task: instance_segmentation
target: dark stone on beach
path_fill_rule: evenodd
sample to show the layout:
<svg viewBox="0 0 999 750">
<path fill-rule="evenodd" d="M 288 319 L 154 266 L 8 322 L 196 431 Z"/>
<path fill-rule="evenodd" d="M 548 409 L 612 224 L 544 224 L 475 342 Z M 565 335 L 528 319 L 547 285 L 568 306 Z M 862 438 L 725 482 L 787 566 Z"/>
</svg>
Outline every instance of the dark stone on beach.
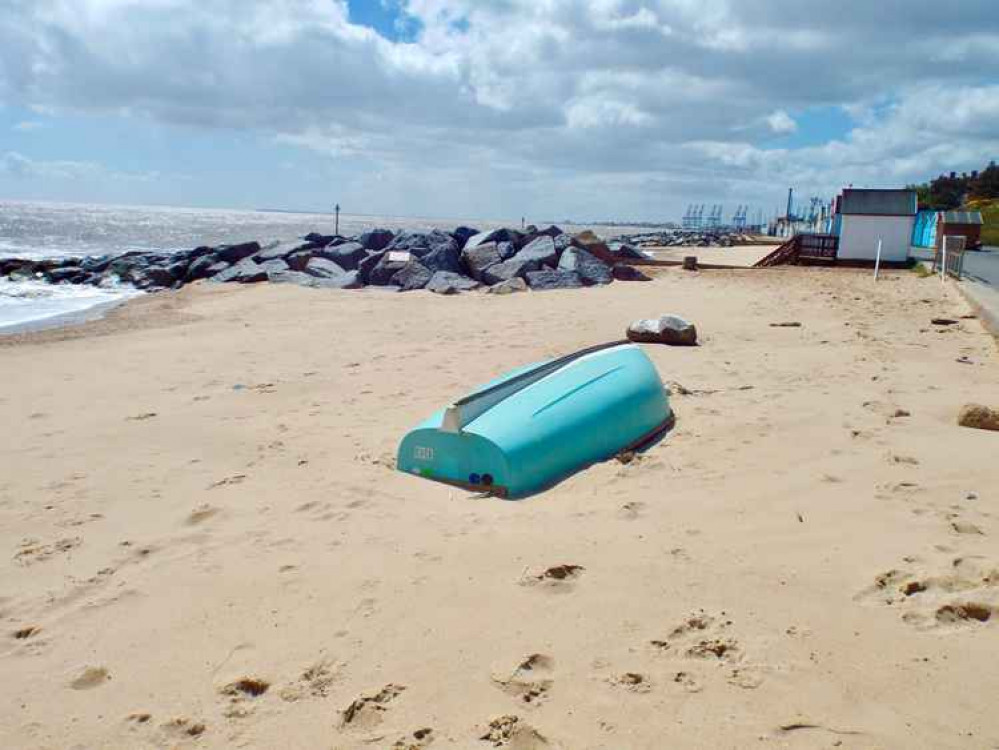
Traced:
<svg viewBox="0 0 999 750">
<path fill-rule="evenodd" d="M 103 255 L 105 256 L 89 256 L 85 258 L 79 263 L 82 270 L 88 273 L 101 273 L 105 271 L 112 261 L 112 256 Z"/>
<path fill-rule="evenodd" d="M 211 281 L 222 283 L 226 282 L 249 283 L 254 283 L 266 281 L 268 277 L 266 270 L 250 258 L 245 259 L 229 267 L 223 271 L 214 275 Z"/>
<path fill-rule="evenodd" d="M 651 281 L 651 278 L 634 267 L 622 264 L 619 264 L 612 267 L 611 271 L 614 279 L 621 281 Z"/>
<path fill-rule="evenodd" d="M 370 270 L 367 274 L 367 283 L 376 286 L 389 286 L 394 275 L 413 259 L 412 253 L 404 251 L 386 251 Z M 362 267 L 368 259 L 362 262 Z"/>
<path fill-rule="evenodd" d="M 368 256 L 361 260 L 358 265 L 358 271 L 361 278 L 364 283 L 368 283 L 371 272 L 381 259 L 385 255 L 386 251 L 369 252 Z"/>
<path fill-rule="evenodd" d="M 459 250 L 463 249 L 468 239 L 479 233 L 480 230 L 464 226 L 458 226 L 451 234 L 457 243 Z"/>
<path fill-rule="evenodd" d="M 457 242 L 448 236 L 449 242 L 439 242 L 425 255 L 420 258 L 420 263 L 433 273 L 440 271 L 459 273 L 463 270 L 461 259 L 461 252 Z"/>
<path fill-rule="evenodd" d="M 344 239 L 337 235 L 325 235 L 313 232 L 302 237 L 304 241 L 316 247 L 324 247 L 334 242 L 334 241 Z"/>
<path fill-rule="evenodd" d="M 288 264 L 283 259 L 278 258 L 259 263 L 259 265 L 267 274 L 269 279 L 274 274 L 281 273 L 290 270 Z"/>
<path fill-rule="evenodd" d="M 528 290 L 527 284 L 522 277 L 514 277 L 496 284 L 486 289 L 487 293 L 504 295 Z"/>
<path fill-rule="evenodd" d="M 513 257 L 517 252 L 517 247 L 515 243 L 507 241 L 497 243 L 497 250 L 502 260 L 505 261 Z"/>
<path fill-rule="evenodd" d="M 531 289 L 540 291 L 547 290 L 578 288 L 584 286 L 583 281 L 577 273 L 569 271 L 556 270 L 529 271 L 526 275 L 527 284 Z"/>
<path fill-rule="evenodd" d="M 261 246 L 255 241 L 241 244 L 222 246 L 216 249 L 215 255 L 218 259 L 231 264 L 240 262 L 244 259 L 261 252 Z"/>
<path fill-rule="evenodd" d="M 449 295 L 472 290 L 481 286 L 478 282 L 461 274 L 445 271 L 439 271 L 434 273 L 430 280 L 426 285 L 425 289 L 438 294 Z"/>
<path fill-rule="evenodd" d="M 86 273 L 78 266 L 64 266 L 66 267 L 52 269 L 45 274 L 50 283 L 79 283 Z"/>
<path fill-rule="evenodd" d="M 633 322 L 628 328 L 626 334 L 629 340 L 641 343 L 659 343 L 677 346 L 694 346 L 697 341 L 697 334 L 695 326 L 682 318 L 672 315 L 666 315 L 656 319 L 644 319 Z"/>
<path fill-rule="evenodd" d="M 491 266 L 482 273 L 482 280 L 486 283 L 492 285 L 517 277 L 524 278 L 529 271 L 540 270 L 540 263 L 534 260 L 515 257 Z"/>
<path fill-rule="evenodd" d="M 418 261 L 412 260 L 403 266 L 391 279 L 392 284 L 399 287 L 403 291 L 410 291 L 424 288 L 433 276 L 433 272 L 429 270 Z"/>
<path fill-rule="evenodd" d="M 576 272 L 586 285 L 599 285 L 610 284 L 613 280 L 611 268 L 603 262 L 584 250 L 577 248 L 569 248 L 562 255 L 557 266 L 560 270 Z"/>
<path fill-rule="evenodd" d="M 323 278 L 315 277 L 305 285 L 313 288 L 330 289 L 358 289 L 363 287 L 364 285 L 360 278 L 359 272 L 355 270 L 345 271 L 340 276 Z"/>
<path fill-rule="evenodd" d="M 558 258 L 558 254 L 553 239 L 545 235 L 538 237 L 522 248 L 514 257 L 514 259 L 525 261 L 531 261 L 535 262 L 540 266 L 553 266 L 557 264 Z"/>
<path fill-rule="evenodd" d="M 304 272 L 308 263 L 314 256 L 314 250 L 308 249 L 302 249 L 293 252 L 286 256 L 284 260 L 292 270 L 297 271 Z"/>
<path fill-rule="evenodd" d="M 252 256 L 256 262 L 261 263 L 277 259 L 283 259 L 291 253 L 301 249 L 303 246 L 302 241 L 292 241 L 276 242 L 264 247 L 260 252 Z"/>
<path fill-rule="evenodd" d="M 464 245 L 463 250 L 467 250 L 483 244 L 491 243 L 508 242 L 518 243 L 522 236 L 514 230 L 507 228 L 501 228 L 477 234 L 469 238 Z"/>
<path fill-rule="evenodd" d="M 554 225 L 550 225 L 544 229 L 536 231 L 536 235 L 544 235 L 554 238 L 565 233 L 559 227 Z"/>
<path fill-rule="evenodd" d="M 132 270 L 130 275 L 132 283 L 139 289 L 148 289 L 163 288 L 172 286 L 177 279 L 171 272 L 168 267 L 152 265 Z"/>
<path fill-rule="evenodd" d="M 346 271 L 333 261 L 320 257 L 312 257 L 307 263 L 303 270 L 307 274 L 315 277 L 324 278 L 333 278 L 338 277 L 344 274 Z"/>
<path fill-rule="evenodd" d="M 394 234 L 389 230 L 381 228 L 376 228 L 365 232 L 358 236 L 356 241 L 366 250 L 377 251 L 385 249 L 394 238 Z"/>
<path fill-rule="evenodd" d="M 618 242 L 612 242 L 607 245 L 610 252 L 617 258 L 646 259 L 649 257 L 633 246 L 626 243 Z"/>
<path fill-rule="evenodd" d="M 570 247 L 575 245 L 574 239 L 571 235 L 563 233 L 554 237 L 553 240 L 557 252 L 560 254 Z"/>
<path fill-rule="evenodd" d="M 466 246 L 462 253 L 462 258 L 470 276 L 477 281 L 483 281 L 483 272 L 490 267 L 502 262 L 498 251 L 497 244 L 491 242 L 470 247 Z"/>
<path fill-rule="evenodd" d="M 181 259 L 170 263 L 167 267 L 174 281 L 182 280 L 185 278 L 190 261 L 186 259 Z"/>
<path fill-rule="evenodd" d="M 286 269 L 268 273 L 268 281 L 272 283 L 290 283 L 304 286 L 308 286 L 316 277 L 310 275 L 303 272 L 293 271 L 286 267 Z"/>
<path fill-rule="evenodd" d="M 403 251 L 408 252 L 417 257 L 424 255 L 430 252 L 431 248 L 431 240 L 428 235 L 428 233 L 415 231 L 404 231 L 396 235 L 392 241 L 384 248 L 389 251 Z"/>
<path fill-rule="evenodd" d="M 204 278 L 208 278 L 225 269 L 229 265 L 220 261 L 213 255 L 205 255 L 191 262 L 186 271 L 184 278 L 185 282 L 190 282 Z M 217 267 L 221 264 L 221 268 Z"/>
<path fill-rule="evenodd" d="M 341 244 L 314 251 L 315 255 L 332 261 L 345 270 L 353 270 L 357 268 L 360 261 L 367 257 L 367 251 L 360 242 L 346 242 Z"/>
</svg>

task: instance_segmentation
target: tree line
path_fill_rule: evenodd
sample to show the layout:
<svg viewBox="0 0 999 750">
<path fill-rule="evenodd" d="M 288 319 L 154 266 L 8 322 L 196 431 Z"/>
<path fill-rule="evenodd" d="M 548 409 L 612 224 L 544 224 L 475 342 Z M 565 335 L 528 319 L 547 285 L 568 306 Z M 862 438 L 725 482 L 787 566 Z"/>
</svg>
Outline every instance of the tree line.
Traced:
<svg viewBox="0 0 999 750">
<path fill-rule="evenodd" d="M 907 186 L 916 190 L 920 209 L 943 210 L 950 210 L 959 208 L 971 201 L 982 200 L 999 200 L 999 167 L 993 159 L 984 170 L 960 174 L 953 172 L 940 176 L 926 183 Z"/>
</svg>

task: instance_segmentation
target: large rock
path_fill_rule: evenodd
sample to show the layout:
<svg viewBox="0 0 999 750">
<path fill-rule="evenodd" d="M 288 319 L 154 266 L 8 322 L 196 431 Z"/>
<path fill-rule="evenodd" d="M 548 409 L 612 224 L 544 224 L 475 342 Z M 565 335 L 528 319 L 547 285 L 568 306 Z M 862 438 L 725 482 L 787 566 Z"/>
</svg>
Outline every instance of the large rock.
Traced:
<svg viewBox="0 0 999 750">
<path fill-rule="evenodd" d="M 301 249 L 293 252 L 286 256 L 284 260 L 293 271 L 304 272 L 309 262 L 315 255 L 315 251 L 311 249 Z"/>
<path fill-rule="evenodd" d="M 87 273 L 81 267 L 77 266 L 64 266 L 64 267 L 52 269 L 46 273 L 49 282 L 57 284 L 62 283 L 79 283 Z"/>
<path fill-rule="evenodd" d="M 172 286 L 176 280 L 169 268 L 157 265 L 152 265 L 133 269 L 130 274 L 133 285 L 140 289 L 151 289 L 164 288 Z"/>
<path fill-rule="evenodd" d="M 497 242 L 497 250 L 502 260 L 505 261 L 511 259 L 517 252 L 517 245 L 514 243 L 509 241 Z"/>
<path fill-rule="evenodd" d="M 651 278 L 634 267 L 622 264 L 612 266 L 612 275 L 616 280 L 625 281 L 651 281 Z"/>
<path fill-rule="evenodd" d="M 482 280 L 486 283 L 491 285 L 500 283 L 517 277 L 524 278 L 529 271 L 540 270 L 540 263 L 534 260 L 515 257 L 491 266 L 483 271 Z"/>
<path fill-rule="evenodd" d="M 500 263 L 502 259 L 498 251 L 496 243 L 487 243 L 470 247 L 466 245 L 462 253 L 462 258 L 472 278 L 482 282 L 484 271 L 491 267 Z"/>
<path fill-rule="evenodd" d="M 558 227 L 554 225 L 551 225 L 546 228 L 538 231 L 537 230 L 536 234 L 541 235 L 545 235 L 554 238 L 565 233 Z"/>
<path fill-rule="evenodd" d="M 338 235 L 325 235 L 313 232 L 304 236 L 303 239 L 307 244 L 312 246 L 312 248 L 318 248 L 327 246 L 330 244 L 343 239 Z"/>
<path fill-rule="evenodd" d="M 462 250 L 470 249 L 480 245 L 489 243 L 512 242 L 515 244 L 521 239 L 520 233 L 508 228 L 502 228 L 479 233 L 468 238 Z"/>
<path fill-rule="evenodd" d="M 444 271 L 460 274 L 463 269 L 461 261 L 461 253 L 457 241 L 452 240 L 448 243 L 441 242 L 436 244 L 429 252 L 420 258 L 420 263 L 433 273 Z"/>
<path fill-rule="evenodd" d="M 308 286 L 317 278 L 304 272 L 294 271 L 287 268 L 283 270 L 268 273 L 268 281 L 272 283 L 289 283 L 304 286 Z"/>
<path fill-rule="evenodd" d="M 979 404 L 967 404 L 961 408 L 958 417 L 958 423 L 960 426 L 978 429 L 994 431 L 999 431 L 999 409 L 995 409 Z"/>
<path fill-rule="evenodd" d="M 558 254 L 553 239 L 546 235 L 538 237 L 523 247 L 514 257 L 516 259 L 535 262 L 540 266 L 548 266 L 553 267 L 557 264 L 558 258 Z"/>
<path fill-rule="evenodd" d="M 358 265 L 367 255 L 367 251 L 363 245 L 359 242 L 347 242 L 314 251 L 314 255 L 332 261 L 345 270 L 353 270 L 357 269 Z"/>
<path fill-rule="evenodd" d="M 479 230 L 464 226 L 458 226 L 451 234 L 451 235 L 457 243 L 459 250 L 463 249 L 468 239 L 480 233 Z"/>
<path fill-rule="evenodd" d="M 300 241 L 296 240 L 294 241 L 275 242 L 263 247 L 261 251 L 252 256 L 256 262 L 261 263 L 277 259 L 283 259 L 291 253 L 301 249 L 304 244 Z"/>
<path fill-rule="evenodd" d="M 261 252 L 262 248 L 256 241 L 233 245 L 227 245 L 221 246 L 216 249 L 214 254 L 217 259 L 231 264 L 240 262 L 244 259 L 257 254 Z"/>
<path fill-rule="evenodd" d="M 359 263 L 357 269 L 361 279 L 367 285 L 371 272 L 384 256 L 388 252 L 383 250 L 371 252 L 363 259 Z"/>
<path fill-rule="evenodd" d="M 627 329 L 627 338 L 633 341 L 643 343 L 658 343 L 681 346 L 691 346 L 697 343 L 697 334 L 695 326 L 682 318 L 672 315 L 666 315 L 656 319 L 644 319 L 633 322 Z"/>
<path fill-rule="evenodd" d="M 531 289 L 539 291 L 561 289 L 577 288 L 585 286 L 578 273 L 560 270 L 549 270 L 532 271 L 526 274 L 526 282 Z"/>
<path fill-rule="evenodd" d="M 431 248 L 431 239 L 428 233 L 416 231 L 404 231 L 395 236 L 385 249 L 391 251 L 403 251 L 411 253 L 414 257 L 420 257 L 430 252 Z M 448 237 L 453 243 L 453 238 Z"/>
<path fill-rule="evenodd" d="M 83 259 L 80 264 L 81 269 L 89 273 L 103 273 L 113 260 L 112 256 L 103 255 L 105 256 L 89 256 Z M 211 248 L 206 249 L 211 250 Z"/>
<path fill-rule="evenodd" d="M 313 257 L 307 263 L 303 270 L 306 274 L 320 278 L 335 278 L 344 274 L 346 271 L 333 261 L 320 257 Z"/>
<path fill-rule="evenodd" d="M 389 230 L 380 228 L 376 228 L 365 232 L 357 237 L 357 242 L 363 246 L 366 250 L 373 251 L 379 251 L 385 249 L 392 241 L 395 235 Z"/>
<path fill-rule="evenodd" d="M 496 284 L 486 289 L 487 293 L 504 295 L 528 290 L 527 284 L 523 278 L 515 277 Z"/>
<path fill-rule="evenodd" d="M 438 294 L 449 295 L 472 290 L 480 286 L 478 282 L 460 274 L 446 271 L 440 271 L 433 274 L 430 280 L 426 285 L 425 289 Z"/>
<path fill-rule="evenodd" d="M 226 282 L 249 283 L 254 283 L 266 281 L 268 277 L 267 272 L 264 268 L 248 257 L 243 260 L 214 275 L 211 281 L 222 283 Z"/>
<path fill-rule="evenodd" d="M 229 267 L 224 261 L 220 261 L 215 255 L 204 255 L 191 262 L 186 271 L 184 279 L 185 282 L 191 282 L 199 279 L 208 278 Z"/>
<path fill-rule="evenodd" d="M 306 285 L 314 288 L 331 289 L 356 289 L 363 288 L 364 284 L 361 279 L 359 271 L 354 270 L 344 272 L 340 275 L 335 277 L 323 277 L 325 278 L 313 277 Z"/>
<path fill-rule="evenodd" d="M 275 258 L 258 264 L 268 275 L 268 279 L 274 274 L 289 271 L 289 266 L 283 259 Z"/>
<path fill-rule="evenodd" d="M 429 270 L 418 261 L 412 260 L 403 266 L 391 279 L 392 284 L 399 287 L 401 291 L 410 291 L 424 288 L 433 276 L 433 272 Z"/>
<path fill-rule="evenodd" d="M 389 286 L 394 275 L 413 259 L 412 253 L 404 251 L 385 251 L 366 274 L 366 283 L 376 286 Z M 364 265 L 370 259 L 365 259 L 358 268 L 363 271 Z"/>
<path fill-rule="evenodd" d="M 586 251 L 578 248 L 569 248 L 562 254 L 557 267 L 562 270 L 576 272 L 586 285 L 599 285 L 608 284 L 613 281 L 613 275 L 610 267 Z"/>
</svg>

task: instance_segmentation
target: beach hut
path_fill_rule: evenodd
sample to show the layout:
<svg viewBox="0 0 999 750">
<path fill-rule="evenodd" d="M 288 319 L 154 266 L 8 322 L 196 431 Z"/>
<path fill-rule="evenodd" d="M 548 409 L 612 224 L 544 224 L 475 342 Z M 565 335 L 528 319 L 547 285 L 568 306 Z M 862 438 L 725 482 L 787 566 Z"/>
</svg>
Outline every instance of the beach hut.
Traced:
<svg viewBox="0 0 999 750">
<path fill-rule="evenodd" d="M 861 189 L 849 188 L 844 190 L 837 202 L 838 213 L 834 224 L 837 228 L 838 240 L 837 260 L 843 262 L 874 262 L 879 242 L 881 242 L 881 261 L 887 264 L 902 264 L 908 261 L 917 210 L 917 196 L 915 190 L 903 189 Z"/>
<path fill-rule="evenodd" d="M 980 247 L 981 233 L 983 222 L 982 214 L 977 211 L 964 211 L 956 210 L 952 211 L 940 212 L 937 222 L 938 228 L 936 235 L 936 247 L 938 252 L 942 249 L 943 237 L 948 236 L 963 236 L 965 240 L 965 249 L 976 250 Z"/>
</svg>

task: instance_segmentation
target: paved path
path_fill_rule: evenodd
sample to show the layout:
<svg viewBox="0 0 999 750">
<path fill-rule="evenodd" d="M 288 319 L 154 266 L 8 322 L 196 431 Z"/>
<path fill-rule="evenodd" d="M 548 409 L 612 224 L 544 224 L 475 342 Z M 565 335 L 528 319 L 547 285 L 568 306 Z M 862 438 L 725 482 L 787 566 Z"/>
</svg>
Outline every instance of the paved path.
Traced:
<svg viewBox="0 0 999 750">
<path fill-rule="evenodd" d="M 999 248 L 992 247 L 979 251 L 970 251 L 965 254 L 964 273 L 972 279 L 999 289 Z M 922 260 L 932 261 L 934 251 L 926 249 L 914 249 L 914 256 Z"/>
</svg>

